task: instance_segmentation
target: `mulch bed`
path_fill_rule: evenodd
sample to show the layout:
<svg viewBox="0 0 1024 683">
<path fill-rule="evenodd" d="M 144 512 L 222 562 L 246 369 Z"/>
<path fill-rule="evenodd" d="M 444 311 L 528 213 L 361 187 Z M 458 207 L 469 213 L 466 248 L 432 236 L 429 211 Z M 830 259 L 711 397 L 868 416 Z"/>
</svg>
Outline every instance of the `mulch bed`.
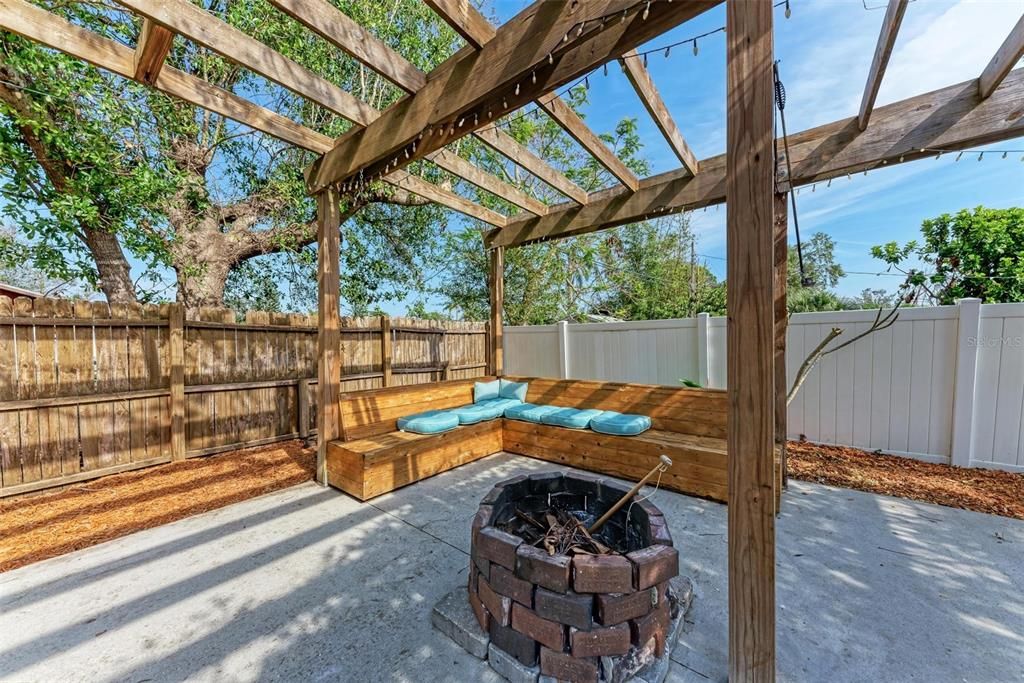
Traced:
<svg viewBox="0 0 1024 683">
<path fill-rule="evenodd" d="M 314 477 L 315 450 L 303 448 L 298 440 L 269 446 L 228 452 L 101 478 L 72 486 L 56 492 L 12 499 L 0 499 L 0 572 L 90 546 L 144 529 L 157 526 L 307 481 Z"/>
<path fill-rule="evenodd" d="M 841 446 L 830 446 L 790 441 L 787 446 L 790 477 L 796 479 L 933 503 L 941 505 L 1020 519 L 1024 519 L 1024 474 L 994 470 L 960 468 Z"/>
</svg>

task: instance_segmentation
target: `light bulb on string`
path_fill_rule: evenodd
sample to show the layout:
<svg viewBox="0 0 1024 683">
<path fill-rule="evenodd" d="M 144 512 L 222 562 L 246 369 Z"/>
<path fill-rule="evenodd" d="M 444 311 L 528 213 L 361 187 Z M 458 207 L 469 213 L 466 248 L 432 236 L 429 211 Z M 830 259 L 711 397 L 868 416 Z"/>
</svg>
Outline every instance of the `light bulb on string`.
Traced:
<svg viewBox="0 0 1024 683">
<path fill-rule="evenodd" d="M 647 0 L 644 10 L 642 14 L 642 20 L 646 20 L 648 18 L 651 2 L 650 0 Z"/>
<path fill-rule="evenodd" d="M 606 76 L 608 75 L 608 70 L 607 63 L 606 61 L 603 65 L 603 75 Z"/>
<path fill-rule="evenodd" d="M 536 84 L 537 80 L 536 73 L 534 70 L 531 74 L 531 80 L 532 84 Z"/>
<path fill-rule="evenodd" d="M 699 51 L 698 42 L 695 38 L 693 41 L 693 56 L 697 56 Z"/>
<path fill-rule="evenodd" d="M 621 23 L 625 22 L 627 16 L 628 10 L 629 9 L 624 9 L 622 14 L 621 16 L 620 23 Z"/>
<path fill-rule="evenodd" d="M 785 7 L 785 18 L 788 19 L 790 18 L 792 13 L 789 0 L 786 0 Z"/>
<path fill-rule="evenodd" d="M 984 152 L 980 152 L 977 161 L 982 161 Z"/>
<path fill-rule="evenodd" d="M 667 58 L 670 56 L 671 45 L 670 45 L 665 48 L 664 55 L 664 57 Z"/>
<path fill-rule="evenodd" d="M 584 85 L 586 90 L 590 89 L 589 77 L 585 75 L 584 80 Z"/>
<path fill-rule="evenodd" d="M 520 85 L 518 82 L 515 87 L 514 94 L 516 96 L 518 96 L 520 92 Z"/>
<path fill-rule="evenodd" d="M 1002 157 L 1003 159 L 1007 158 L 1008 152 L 1003 151 Z"/>
<path fill-rule="evenodd" d="M 643 66 L 646 68 L 648 65 L 648 57 L 647 53 L 643 53 Z"/>
<path fill-rule="evenodd" d="M 961 158 L 963 156 L 963 152 L 962 151 L 958 153 L 955 159 L 956 162 L 958 162 Z"/>
<path fill-rule="evenodd" d="M 585 25 L 586 21 L 580 23 L 576 36 L 579 37 L 581 36 L 584 30 Z"/>
</svg>

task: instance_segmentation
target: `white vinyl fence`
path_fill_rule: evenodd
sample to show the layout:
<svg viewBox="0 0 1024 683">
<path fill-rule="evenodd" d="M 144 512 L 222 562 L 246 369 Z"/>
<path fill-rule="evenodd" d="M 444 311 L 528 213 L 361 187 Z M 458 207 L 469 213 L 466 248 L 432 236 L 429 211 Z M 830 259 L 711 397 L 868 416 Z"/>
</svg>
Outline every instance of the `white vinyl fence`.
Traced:
<svg viewBox="0 0 1024 683">
<path fill-rule="evenodd" d="M 965 299 L 955 306 L 903 309 L 896 323 L 824 358 L 809 376 L 788 410 L 789 436 L 905 455 L 929 461 L 1024 472 L 1024 304 L 981 304 L 977 299 Z M 674 385 L 687 378 L 707 387 L 726 387 L 726 320 L 702 314 L 695 319 L 589 324 L 566 324 L 504 328 L 506 373 L 512 374 Z M 845 329 L 833 344 L 837 345 L 871 326 L 877 311 L 845 311 L 792 315 L 786 344 L 789 383 L 803 360 L 833 326 Z"/>
</svg>

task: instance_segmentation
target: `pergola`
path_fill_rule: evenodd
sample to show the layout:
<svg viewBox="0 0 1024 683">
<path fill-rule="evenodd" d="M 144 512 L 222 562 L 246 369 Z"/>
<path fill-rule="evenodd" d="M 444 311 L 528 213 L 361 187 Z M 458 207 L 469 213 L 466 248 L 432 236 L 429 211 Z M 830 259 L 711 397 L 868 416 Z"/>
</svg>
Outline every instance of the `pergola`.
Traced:
<svg viewBox="0 0 1024 683">
<path fill-rule="evenodd" d="M 144 20 L 135 50 L 84 29 L 23 0 L 0 0 L 1 27 L 321 155 L 306 173 L 308 192 L 317 198 L 319 254 L 319 445 L 321 478 L 325 447 L 339 435 L 339 305 L 340 197 L 376 180 L 386 182 L 494 226 L 483 239 L 491 259 L 491 357 L 493 374 L 502 374 L 502 282 L 504 248 L 587 233 L 676 212 L 727 202 L 728 342 L 729 680 L 774 680 L 775 664 L 774 446 L 785 434 L 785 333 L 786 193 L 800 185 L 1024 135 L 1024 69 L 1011 70 L 1024 53 L 1024 18 L 1019 20 L 979 78 L 880 107 L 873 106 L 908 0 L 889 1 L 858 114 L 791 136 L 785 153 L 774 137 L 772 1 L 727 0 L 727 153 L 697 161 L 667 110 L 641 60 L 629 57 L 639 45 L 719 4 L 722 0 L 538 0 L 501 27 L 493 27 L 468 0 L 425 0 L 468 44 L 426 75 L 325 0 L 269 0 L 274 5 L 408 93 L 383 113 L 186 0 L 117 0 Z M 679 169 L 639 180 L 554 92 L 615 58 L 622 59 L 631 83 L 682 164 Z M 175 35 L 197 43 L 353 122 L 354 128 L 336 140 L 164 63 Z M 615 177 L 619 185 L 589 194 L 491 123 L 534 101 Z M 566 202 L 551 207 L 478 168 L 445 147 L 471 134 L 566 196 Z M 422 158 L 522 208 L 519 215 L 504 216 L 402 170 Z"/>
</svg>

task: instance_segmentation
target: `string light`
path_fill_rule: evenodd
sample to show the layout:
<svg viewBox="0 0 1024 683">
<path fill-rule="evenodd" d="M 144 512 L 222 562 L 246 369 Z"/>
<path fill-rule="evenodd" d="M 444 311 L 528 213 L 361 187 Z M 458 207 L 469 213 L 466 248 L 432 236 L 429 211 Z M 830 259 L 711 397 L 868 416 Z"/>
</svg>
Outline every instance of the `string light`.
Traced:
<svg viewBox="0 0 1024 683">
<path fill-rule="evenodd" d="M 693 55 L 697 57 L 699 50 L 698 43 L 696 39 L 694 39 L 693 42 Z"/>
</svg>

